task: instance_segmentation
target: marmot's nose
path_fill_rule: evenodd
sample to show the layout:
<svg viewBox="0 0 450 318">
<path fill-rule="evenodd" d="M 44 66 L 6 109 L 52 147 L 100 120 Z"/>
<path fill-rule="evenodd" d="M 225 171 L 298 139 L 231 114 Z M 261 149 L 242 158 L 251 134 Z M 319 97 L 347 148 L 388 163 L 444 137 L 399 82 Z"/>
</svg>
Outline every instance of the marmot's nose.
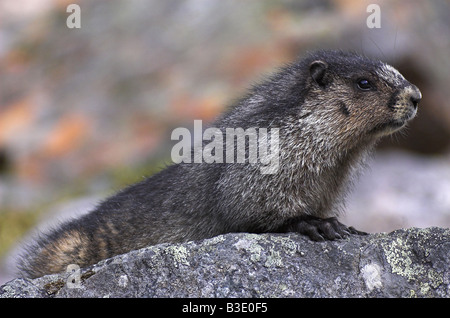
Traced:
<svg viewBox="0 0 450 318">
<path fill-rule="evenodd" d="M 415 85 L 410 85 L 412 86 L 412 90 L 410 98 L 410 100 L 412 103 L 415 109 L 418 107 L 418 104 L 422 97 L 422 95 L 420 91 Z"/>
</svg>

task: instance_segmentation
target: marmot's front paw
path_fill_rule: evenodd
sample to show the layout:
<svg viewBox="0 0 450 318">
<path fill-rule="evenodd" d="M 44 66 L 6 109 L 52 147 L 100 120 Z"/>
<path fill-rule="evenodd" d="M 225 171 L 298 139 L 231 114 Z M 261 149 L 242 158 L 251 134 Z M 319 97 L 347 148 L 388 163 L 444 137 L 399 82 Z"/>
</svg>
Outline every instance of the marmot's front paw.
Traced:
<svg viewBox="0 0 450 318">
<path fill-rule="evenodd" d="M 287 228 L 287 231 L 291 231 L 300 233 L 307 236 L 311 239 L 315 241 L 319 241 L 341 239 L 351 234 L 363 235 L 367 235 L 369 233 L 359 231 L 352 227 L 348 227 L 338 221 L 335 217 L 323 219 L 318 217 L 310 216 L 303 216 L 305 217 L 297 218 L 295 221 L 291 222 Z"/>
</svg>

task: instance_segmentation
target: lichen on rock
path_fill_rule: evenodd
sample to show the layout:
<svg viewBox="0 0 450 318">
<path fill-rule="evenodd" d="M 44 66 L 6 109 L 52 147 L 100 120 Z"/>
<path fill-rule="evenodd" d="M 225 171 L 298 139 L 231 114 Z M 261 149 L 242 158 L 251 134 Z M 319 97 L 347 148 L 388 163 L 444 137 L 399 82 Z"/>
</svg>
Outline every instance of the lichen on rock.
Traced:
<svg viewBox="0 0 450 318">
<path fill-rule="evenodd" d="M 80 288 L 71 288 L 67 281 L 67 273 L 46 276 L 32 280 L 16 279 L 0 287 L 0 297 L 195 297 L 450 297 L 450 230 L 435 227 L 426 229 L 411 228 L 365 236 L 352 236 L 341 240 L 321 242 L 313 242 L 298 234 L 265 234 L 231 233 L 204 240 L 177 244 L 162 244 L 148 247 L 102 261 L 80 271 Z"/>
</svg>

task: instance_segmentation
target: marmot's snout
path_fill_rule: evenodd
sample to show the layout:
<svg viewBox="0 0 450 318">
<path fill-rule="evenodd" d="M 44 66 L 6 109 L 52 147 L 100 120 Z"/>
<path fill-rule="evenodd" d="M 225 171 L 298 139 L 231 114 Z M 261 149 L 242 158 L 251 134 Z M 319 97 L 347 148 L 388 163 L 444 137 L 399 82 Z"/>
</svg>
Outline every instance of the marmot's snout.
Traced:
<svg viewBox="0 0 450 318">
<path fill-rule="evenodd" d="M 399 97 L 395 106 L 394 105 L 395 115 L 395 120 L 402 126 L 407 122 L 415 117 L 417 110 L 419 102 L 423 96 L 420 91 L 414 84 L 409 84 L 400 92 Z"/>
<path fill-rule="evenodd" d="M 415 85 L 411 84 L 405 89 L 406 91 L 405 95 L 406 93 L 405 99 L 408 101 L 406 105 L 405 116 L 405 121 L 407 121 L 415 117 L 415 116 L 417 112 L 418 105 L 422 97 L 422 95 L 420 91 Z"/>
<path fill-rule="evenodd" d="M 422 95 L 420 91 L 416 86 L 411 84 L 412 90 L 411 97 L 410 95 L 410 100 L 412 104 L 414 109 L 417 109 L 419 103 L 422 98 Z"/>
</svg>

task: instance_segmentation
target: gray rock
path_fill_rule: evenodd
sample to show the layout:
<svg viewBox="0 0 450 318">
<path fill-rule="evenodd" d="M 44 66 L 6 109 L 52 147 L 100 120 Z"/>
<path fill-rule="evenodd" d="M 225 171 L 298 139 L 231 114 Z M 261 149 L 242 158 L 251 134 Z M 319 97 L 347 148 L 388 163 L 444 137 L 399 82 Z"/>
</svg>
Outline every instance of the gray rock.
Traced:
<svg viewBox="0 0 450 318">
<path fill-rule="evenodd" d="M 16 279 L 0 287 L 0 297 L 450 297 L 450 230 L 434 227 L 425 229 L 414 228 L 398 230 L 391 233 L 374 234 L 362 237 L 355 236 L 342 240 L 316 243 L 296 234 L 264 234 L 232 233 L 201 241 L 178 244 L 163 244 L 134 251 L 108 259 L 78 272 L 45 276 L 34 280 Z"/>
</svg>

